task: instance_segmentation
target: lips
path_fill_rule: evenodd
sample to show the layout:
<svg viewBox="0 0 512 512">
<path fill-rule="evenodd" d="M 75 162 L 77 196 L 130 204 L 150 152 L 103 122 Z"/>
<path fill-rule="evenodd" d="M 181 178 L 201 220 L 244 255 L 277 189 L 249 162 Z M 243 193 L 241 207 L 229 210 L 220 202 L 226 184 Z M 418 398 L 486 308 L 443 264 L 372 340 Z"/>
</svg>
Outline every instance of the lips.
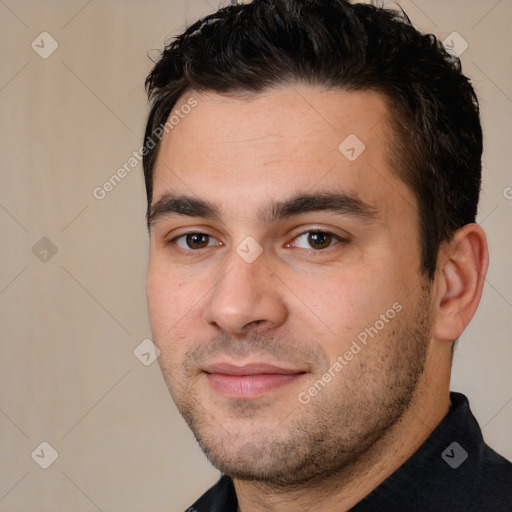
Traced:
<svg viewBox="0 0 512 512">
<path fill-rule="evenodd" d="M 246 364 L 240 366 L 225 362 L 220 362 L 206 366 L 203 370 L 210 385 L 214 390 L 228 398 L 238 399 L 259 397 L 300 379 L 306 372 L 299 369 L 285 368 L 263 362 Z"/>
<path fill-rule="evenodd" d="M 240 376 L 248 376 L 266 374 L 272 374 L 287 375 L 300 373 L 304 373 L 304 371 L 295 369 L 288 369 L 265 363 L 251 363 L 240 366 L 234 365 L 230 363 L 224 363 L 219 363 L 213 364 L 205 367 L 204 371 L 211 374 L 220 374 Z"/>
</svg>

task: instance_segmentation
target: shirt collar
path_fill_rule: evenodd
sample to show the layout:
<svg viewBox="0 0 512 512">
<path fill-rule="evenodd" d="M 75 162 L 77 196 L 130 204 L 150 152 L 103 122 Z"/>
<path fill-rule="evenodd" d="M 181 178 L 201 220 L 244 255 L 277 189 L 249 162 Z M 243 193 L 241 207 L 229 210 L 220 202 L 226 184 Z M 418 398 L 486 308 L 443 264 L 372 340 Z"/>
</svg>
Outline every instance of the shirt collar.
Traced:
<svg viewBox="0 0 512 512">
<path fill-rule="evenodd" d="M 482 475 L 484 442 L 477 422 L 470 410 L 467 398 L 459 393 L 450 393 L 451 407 L 447 415 L 420 448 L 399 468 L 352 509 L 351 512 L 365 512 L 377 510 L 447 510 L 454 512 L 465 511 L 478 494 Z"/>
</svg>

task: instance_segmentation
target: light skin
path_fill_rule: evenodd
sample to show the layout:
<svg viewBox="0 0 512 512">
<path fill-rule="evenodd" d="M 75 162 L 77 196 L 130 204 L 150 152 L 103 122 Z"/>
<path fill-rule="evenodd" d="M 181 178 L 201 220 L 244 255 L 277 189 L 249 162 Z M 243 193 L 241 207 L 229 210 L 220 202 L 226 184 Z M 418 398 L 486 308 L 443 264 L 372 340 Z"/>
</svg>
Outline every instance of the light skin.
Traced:
<svg viewBox="0 0 512 512">
<path fill-rule="evenodd" d="M 161 352 L 159 362 L 174 400 L 213 464 L 233 477 L 241 512 L 312 510 L 348 510 L 406 461 L 420 446 L 448 412 L 452 341 L 461 335 L 478 306 L 488 262 L 485 234 L 477 224 L 466 225 L 439 248 L 437 275 L 431 283 L 421 271 L 417 200 L 393 169 L 392 146 L 386 101 L 376 92 L 326 91 L 314 86 L 286 85 L 252 97 L 222 96 L 212 92 L 185 94 L 175 108 L 194 96 L 199 104 L 175 128 L 164 136 L 155 169 L 147 291 L 149 314 L 154 340 Z M 336 372 L 332 367 L 364 330 L 374 326 L 373 336 Z M 352 162 L 338 150 L 340 142 L 354 133 L 367 148 Z M 331 379 L 303 404 L 298 397 L 312 388 L 331 367 Z M 289 373 L 270 376 L 258 366 L 270 364 Z M 258 255 L 251 263 L 244 255 Z M 385 313 L 399 303 L 393 314 Z"/>
</svg>

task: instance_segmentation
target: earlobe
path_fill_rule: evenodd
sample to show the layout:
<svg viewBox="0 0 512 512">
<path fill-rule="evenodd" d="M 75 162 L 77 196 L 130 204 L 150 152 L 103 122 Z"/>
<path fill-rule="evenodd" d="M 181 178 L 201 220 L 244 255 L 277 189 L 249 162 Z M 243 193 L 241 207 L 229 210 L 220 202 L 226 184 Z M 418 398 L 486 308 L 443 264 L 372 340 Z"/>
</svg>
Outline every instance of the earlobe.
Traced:
<svg viewBox="0 0 512 512">
<path fill-rule="evenodd" d="M 488 251 L 486 237 L 482 228 L 477 224 L 468 224 L 457 231 L 450 242 L 440 251 L 438 264 L 440 268 L 437 275 L 438 283 L 438 293 L 433 331 L 433 336 L 438 340 L 453 341 L 460 336 L 474 315 L 480 300 L 488 266 Z"/>
</svg>

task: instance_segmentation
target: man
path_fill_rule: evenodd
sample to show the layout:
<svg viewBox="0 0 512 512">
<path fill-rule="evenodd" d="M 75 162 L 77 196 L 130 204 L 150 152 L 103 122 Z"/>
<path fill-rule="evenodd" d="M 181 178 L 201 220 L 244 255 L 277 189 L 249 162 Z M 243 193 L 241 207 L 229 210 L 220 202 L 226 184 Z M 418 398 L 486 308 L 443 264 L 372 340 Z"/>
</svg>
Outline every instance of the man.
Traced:
<svg viewBox="0 0 512 512">
<path fill-rule="evenodd" d="M 465 396 L 448 391 L 454 345 L 478 308 L 488 262 L 485 233 L 475 222 L 481 178 L 482 135 L 477 100 L 468 79 L 461 73 L 459 60 L 448 55 L 433 36 L 417 33 L 405 16 L 383 8 L 337 0 L 255 0 L 250 4 L 229 6 L 199 21 L 168 45 L 146 81 L 152 105 L 146 130 L 144 164 L 151 240 L 147 288 L 150 322 L 162 370 L 174 401 L 210 460 L 223 474 L 222 479 L 188 510 L 197 512 L 322 511 L 512 511 L 512 465 L 486 445 Z"/>
</svg>

